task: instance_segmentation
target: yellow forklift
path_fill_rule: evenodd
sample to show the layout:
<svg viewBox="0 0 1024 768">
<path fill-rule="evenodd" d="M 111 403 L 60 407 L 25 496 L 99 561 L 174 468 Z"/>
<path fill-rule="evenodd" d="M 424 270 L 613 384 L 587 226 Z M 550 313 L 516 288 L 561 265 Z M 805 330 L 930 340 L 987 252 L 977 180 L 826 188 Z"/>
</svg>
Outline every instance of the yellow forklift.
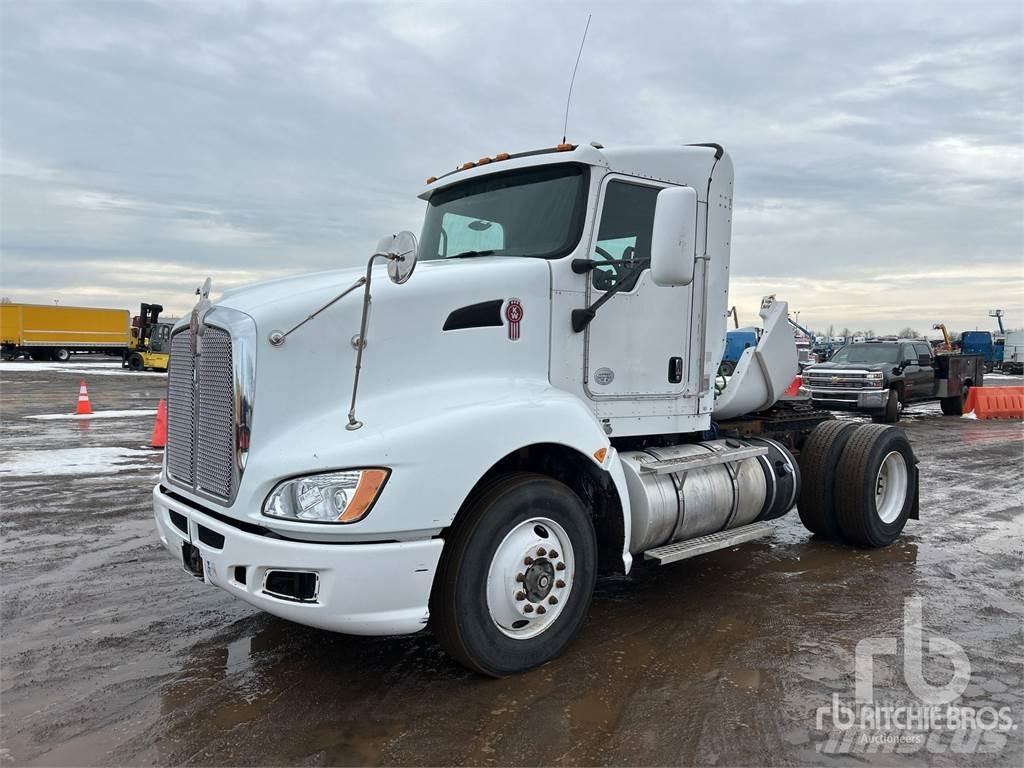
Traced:
<svg viewBox="0 0 1024 768">
<path fill-rule="evenodd" d="M 170 335 L 173 323 L 159 322 L 160 313 L 164 310 L 161 304 L 142 303 L 139 315 L 133 318 L 129 346 L 123 360 L 123 366 L 133 371 L 146 370 L 167 371 L 170 348 Z"/>
</svg>

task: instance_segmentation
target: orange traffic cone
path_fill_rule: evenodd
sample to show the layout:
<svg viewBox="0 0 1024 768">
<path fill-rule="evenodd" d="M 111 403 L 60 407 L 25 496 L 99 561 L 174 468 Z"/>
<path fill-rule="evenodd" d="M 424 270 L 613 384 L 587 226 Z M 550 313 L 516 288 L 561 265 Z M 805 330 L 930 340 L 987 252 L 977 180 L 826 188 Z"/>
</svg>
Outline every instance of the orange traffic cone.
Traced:
<svg viewBox="0 0 1024 768">
<path fill-rule="evenodd" d="M 155 448 L 163 448 L 166 444 L 167 418 L 166 411 L 166 400 L 162 398 L 159 402 L 155 421 L 151 439 L 151 446 Z"/>
<path fill-rule="evenodd" d="M 90 405 L 89 398 L 85 381 L 81 380 L 76 412 L 77 415 L 91 415 L 93 412 Z"/>
</svg>

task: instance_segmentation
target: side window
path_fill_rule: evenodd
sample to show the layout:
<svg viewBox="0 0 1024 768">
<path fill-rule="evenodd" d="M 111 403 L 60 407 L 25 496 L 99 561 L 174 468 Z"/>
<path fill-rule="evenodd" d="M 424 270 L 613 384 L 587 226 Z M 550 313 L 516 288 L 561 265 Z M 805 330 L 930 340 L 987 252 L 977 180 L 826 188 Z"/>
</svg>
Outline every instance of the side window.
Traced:
<svg viewBox="0 0 1024 768">
<path fill-rule="evenodd" d="M 926 355 L 931 356 L 930 351 L 929 345 L 926 343 L 915 343 L 914 348 L 917 356 Z"/>
<path fill-rule="evenodd" d="M 442 230 L 439 242 L 439 257 L 448 257 L 471 251 L 499 251 L 505 248 L 503 227 L 499 223 L 448 212 L 442 218 Z"/>
<path fill-rule="evenodd" d="M 639 277 L 639 272 L 629 277 L 630 273 L 641 260 L 649 260 L 656 200 L 659 188 L 612 180 L 606 188 L 600 226 L 592 258 L 599 264 L 592 272 L 592 285 L 599 290 L 606 291 L 622 283 L 622 290 L 632 290 Z M 602 264 L 603 261 L 626 261 L 622 264 Z"/>
<path fill-rule="evenodd" d="M 913 345 L 909 344 L 903 344 L 901 347 L 901 361 L 912 360 L 916 362 L 917 358 L 917 353 L 915 350 Z"/>
</svg>

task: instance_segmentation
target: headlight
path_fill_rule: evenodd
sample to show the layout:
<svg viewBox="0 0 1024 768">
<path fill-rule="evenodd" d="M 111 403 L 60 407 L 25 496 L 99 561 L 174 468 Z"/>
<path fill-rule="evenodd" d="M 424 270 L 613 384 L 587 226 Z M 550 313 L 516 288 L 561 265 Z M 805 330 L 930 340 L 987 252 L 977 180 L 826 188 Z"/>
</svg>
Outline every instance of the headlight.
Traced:
<svg viewBox="0 0 1024 768">
<path fill-rule="evenodd" d="M 372 507 L 389 475 L 390 469 L 370 469 L 339 471 L 298 477 L 278 484 L 263 505 L 263 515 L 282 519 L 328 523 L 354 523 L 365 517 Z"/>
<path fill-rule="evenodd" d="M 871 372 L 867 374 L 867 380 L 874 382 L 879 382 L 879 383 L 883 380 L 884 376 L 882 372 Z"/>
</svg>

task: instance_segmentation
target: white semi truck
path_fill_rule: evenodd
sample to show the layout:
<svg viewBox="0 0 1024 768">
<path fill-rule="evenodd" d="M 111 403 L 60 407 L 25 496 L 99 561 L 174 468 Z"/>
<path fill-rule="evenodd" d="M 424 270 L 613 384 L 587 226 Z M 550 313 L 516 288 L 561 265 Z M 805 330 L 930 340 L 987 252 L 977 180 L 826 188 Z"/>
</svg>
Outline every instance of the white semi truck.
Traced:
<svg viewBox="0 0 1024 768">
<path fill-rule="evenodd" d="M 430 624 L 443 647 L 460 662 L 486 675 L 505 676 L 542 664 L 565 650 L 585 620 L 598 571 L 628 573 L 638 557 L 663 564 L 759 538 L 798 501 L 801 519 L 812 532 L 859 546 L 887 546 L 917 514 L 917 467 L 910 443 L 898 428 L 837 421 L 802 400 L 779 399 L 797 372 L 797 353 L 784 302 L 765 301 L 761 338 L 743 354 L 727 383 L 716 376 L 725 343 L 733 193 L 733 163 L 718 144 L 646 149 L 561 145 L 552 149 L 483 158 L 426 184 L 426 215 L 419 243 L 409 232 L 384 239 L 364 269 L 299 276 L 230 291 L 211 305 L 208 281 L 196 309 L 172 333 L 168 389 L 168 436 L 163 473 L 152 494 L 159 537 L 188 572 L 274 615 L 332 631 L 370 635 L 413 633 Z"/>
</svg>

